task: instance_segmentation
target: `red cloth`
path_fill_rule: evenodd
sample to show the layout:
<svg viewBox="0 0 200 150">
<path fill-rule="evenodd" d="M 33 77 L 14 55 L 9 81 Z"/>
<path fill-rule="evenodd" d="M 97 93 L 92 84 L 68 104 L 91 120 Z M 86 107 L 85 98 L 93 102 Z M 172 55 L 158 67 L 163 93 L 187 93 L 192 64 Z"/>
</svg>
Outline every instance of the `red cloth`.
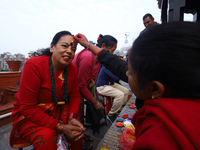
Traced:
<svg viewBox="0 0 200 150">
<path fill-rule="evenodd" d="M 15 94 L 15 99 L 14 108 L 12 112 L 11 118 L 13 119 L 13 128 L 11 132 L 10 138 L 10 142 L 11 146 L 16 142 L 15 135 L 16 131 L 19 132 L 18 125 L 21 125 L 20 120 L 24 119 L 33 123 L 37 125 L 45 128 L 49 128 L 54 130 L 58 122 L 58 113 L 60 109 L 57 112 L 58 107 L 53 104 L 51 88 L 51 80 L 50 73 L 49 56 L 43 56 L 33 57 L 26 61 L 21 75 L 19 92 Z M 62 105 L 64 113 L 61 116 L 61 120 L 65 123 L 67 123 L 67 118 L 69 113 L 78 113 L 80 102 L 80 95 L 79 91 L 78 82 L 77 67 L 72 63 L 67 66 L 67 91 L 69 104 Z M 64 81 L 59 78 L 59 76 L 63 71 L 63 70 L 54 75 L 55 79 L 56 92 L 58 101 L 63 101 L 64 87 Z M 52 115 L 52 111 L 56 111 L 53 113 Z"/>
<path fill-rule="evenodd" d="M 78 67 L 78 75 L 79 87 L 81 95 L 87 100 L 91 100 L 93 97 L 92 95 L 87 87 L 90 80 L 91 79 L 93 79 L 95 81 L 98 75 L 98 73 L 100 69 L 100 64 L 98 60 L 94 55 L 93 53 L 86 49 L 83 49 L 83 50 L 76 54 L 72 62 L 73 63 Z"/>
<path fill-rule="evenodd" d="M 53 130 L 49 128 L 44 128 L 46 127 L 39 126 L 29 121 L 24 121 L 26 120 L 22 121 L 23 124 L 18 128 L 19 132 L 19 133 L 23 138 L 24 140 L 28 141 L 33 145 L 34 149 L 38 150 L 42 150 L 46 149 L 47 150 L 52 149 L 57 149 L 57 144 L 56 146 L 57 140 L 57 135 L 56 130 Z M 14 145 L 14 148 L 22 147 L 27 146 L 22 144 L 19 147 L 18 143 L 17 145 Z"/>
<path fill-rule="evenodd" d="M 158 149 L 175 150 L 179 149 L 186 150 L 200 149 L 199 134 L 200 136 L 200 121 L 199 117 L 200 111 L 200 99 L 184 99 L 164 98 L 160 98 L 162 99 L 146 100 L 143 107 L 138 110 L 133 117 L 132 122 L 136 129 L 135 134 L 136 132 L 136 141 L 133 149 Z"/>
</svg>

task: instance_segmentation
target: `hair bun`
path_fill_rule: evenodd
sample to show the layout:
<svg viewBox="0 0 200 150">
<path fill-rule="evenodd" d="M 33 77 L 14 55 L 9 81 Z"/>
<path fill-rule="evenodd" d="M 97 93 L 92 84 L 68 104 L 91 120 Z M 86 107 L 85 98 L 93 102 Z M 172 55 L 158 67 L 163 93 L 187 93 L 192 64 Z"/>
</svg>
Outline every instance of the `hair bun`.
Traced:
<svg viewBox="0 0 200 150">
<path fill-rule="evenodd" d="M 101 34 L 100 34 L 97 40 L 98 43 L 102 38 L 104 36 Z"/>
</svg>

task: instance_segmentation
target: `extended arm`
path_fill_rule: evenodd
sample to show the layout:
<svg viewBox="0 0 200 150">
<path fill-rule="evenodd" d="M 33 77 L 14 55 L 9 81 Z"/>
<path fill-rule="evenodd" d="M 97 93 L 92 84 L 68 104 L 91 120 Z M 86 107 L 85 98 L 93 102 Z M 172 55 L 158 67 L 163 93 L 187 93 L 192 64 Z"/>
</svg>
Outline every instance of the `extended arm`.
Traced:
<svg viewBox="0 0 200 150">
<path fill-rule="evenodd" d="M 128 76 L 127 78 L 126 73 L 128 70 L 128 64 L 127 62 L 122 60 L 117 56 L 112 54 L 108 51 L 104 50 L 102 50 L 98 47 L 92 44 L 90 44 L 90 46 L 87 39 L 84 35 L 80 34 L 77 35 L 73 37 L 77 40 L 75 41 L 79 42 L 82 46 L 87 47 L 89 45 L 89 49 L 94 55 L 98 55 L 98 59 L 101 64 L 102 64 L 115 75 L 121 79 L 122 80 L 126 82 L 128 82 Z"/>
</svg>

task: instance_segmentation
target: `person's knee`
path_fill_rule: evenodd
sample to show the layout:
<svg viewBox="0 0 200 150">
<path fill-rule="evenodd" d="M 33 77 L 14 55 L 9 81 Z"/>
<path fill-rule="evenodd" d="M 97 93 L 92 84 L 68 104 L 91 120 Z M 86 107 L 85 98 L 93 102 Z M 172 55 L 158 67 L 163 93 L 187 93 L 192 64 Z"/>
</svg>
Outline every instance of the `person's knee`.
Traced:
<svg viewBox="0 0 200 150">
<path fill-rule="evenodd" d="M 57 134 L 55 130 L 50 129 L 48 130 L 44 133 L 44 138 L 47 139 L 48 143 L 52 143 L 55 142 L 56 144 L 57 140 Z"/>
<path fill-rule="evenodd" d="M 118 92 L 118 97 L 119 99 L 123 99 L 124 97 L 124 93 L 122 92 Z"/>
<path fill-rule="evenodd" d="M 34 148 L 40 147 L 45 148 L 49 147 L 51 145 L 53 147 L 55 147 L 57 142 L 57 135 L 56 131 L 48 128 L 45 128 L 37 132 L 37 136 L 33 139 L 34 143 L 33 141 Z"/>
<path fill-rule="evenodd" d="M 124 93 L 125 95 L 129 94 L 129 90 L 127 89 L 125 89 Z"/>
<path fill-rule="evenodd" d="M 119 91 L 116 97 L 119 101 L 123 100 L 124 97 L 124 93 L 120 91 Z"/>
</svg>

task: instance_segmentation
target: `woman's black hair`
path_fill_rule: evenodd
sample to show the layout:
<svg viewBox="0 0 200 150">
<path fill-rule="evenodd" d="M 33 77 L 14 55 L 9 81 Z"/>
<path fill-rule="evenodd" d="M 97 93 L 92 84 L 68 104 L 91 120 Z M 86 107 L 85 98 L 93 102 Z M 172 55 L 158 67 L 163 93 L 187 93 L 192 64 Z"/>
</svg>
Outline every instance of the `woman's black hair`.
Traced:
<svg viewBox="0 0 200 150">
<path fill-rule="evenodd" d="M 100 34 L 97 40 L 97 42 L 96 46 L 101 47 L 103 43 L 107 46 L 105 47 L 113 47 L 116 43 L 117 45 L 118 40 L 117 42 L 117 38 L 116 40 L 113 36 L 109 35 L 104 35 L 104 36 L 101 34 Z"/>
<path fill-rule="evenodd" d="M 200 98 L 200 33 L 200 24 L 192 22 L 172 22 L 168 23 L 165 23 L 151 28 L 143 34 L 138 37 L 134 42 L 130 53 L 129 58 L 131 66 L 136 74 L 141 90 L 144 90 L 145 83 L 152 81 L 157 81 L 161 82 L 164 86 L 172 91 L 171 97 L 192 98 Z"/>
<path fill-rule="evenodd" d="M 74 36 L 68 31 L 61 31 L 59 32 L 54 36 L 52 40 L 51 45 L 56 45 L 57 43 L 63 35 L 70 35 Z M 46 48 L 42 53 L 42 55 L 48 55 L 49 56 L 53 54 L 50 52 L 50 48 Z"/>
</svg>

